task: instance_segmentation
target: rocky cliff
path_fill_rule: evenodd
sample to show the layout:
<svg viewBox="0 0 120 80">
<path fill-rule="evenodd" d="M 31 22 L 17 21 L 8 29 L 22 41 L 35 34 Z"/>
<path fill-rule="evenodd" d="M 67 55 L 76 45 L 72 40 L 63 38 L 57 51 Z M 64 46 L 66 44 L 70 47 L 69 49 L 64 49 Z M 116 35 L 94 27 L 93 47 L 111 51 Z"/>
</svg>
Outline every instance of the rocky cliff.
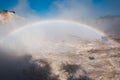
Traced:
<svg viewBox="0 0 120 80">
<path fill-rule="evenodd" d="M 118 15 L 112 15 L 114 16 L 110 15 L 106 15 L 108 16 L 104 16 L 99 18 L 91 23 L 90 23 L 93 27 L 97 28 L 108 35 L 110 37 L 116 40 L 117 41 L 119 41 L 120 39 L 120 34 L 119 36 L 120 32 L 120 16 Z"/>
</svg>

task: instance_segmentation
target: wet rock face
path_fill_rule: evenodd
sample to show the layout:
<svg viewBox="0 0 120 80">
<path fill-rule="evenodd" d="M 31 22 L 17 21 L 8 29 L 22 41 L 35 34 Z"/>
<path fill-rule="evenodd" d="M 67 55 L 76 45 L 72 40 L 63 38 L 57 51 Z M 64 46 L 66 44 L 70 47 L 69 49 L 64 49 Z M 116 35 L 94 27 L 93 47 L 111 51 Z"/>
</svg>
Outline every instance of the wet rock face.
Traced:
<svg viewBox="0 0 120 80">
<path fill-rule="evenodd" d="M 7 23 L 14 17 L 14 13 L 9 11 L 0 11 L 0 23 L 3 24 Z"/>
<path fill-rule="evenodd" d="M 0 11 L 0 38 L 4 37 L 6 35 L 10 32 L 22 26 L 23 24 L 24 26 L 27 22 L 27 20 L 26 20 L 22 17 L 16 14 L 15 13 L 14 11 L 10 11 L 4 10 L 5 11 Z"/>
<path fill-rule="evenodd" d="M 120 31 L 120 26 L 119 28 L 120 24 L 120 16 L 118 15 L 112 15 L 114 16 L 110 15 L 112 16 L 109 15 L 107 16 L 99 17 L 101 18 L 97 19 L 94 23 L 92 23 L 93 26 L 99 29 L 105 33 L 110 37 L 116 40 L 116 41 L 120 40 L 120 34 L 119 36 L 120 32 L 119 29 Z"/>
<path fill-rule="evenodd" d="M 25 19 L 22 17 L 14 13 L 16 12 L 14 11 L 2 10 L 4 11 L 0 11 L 0 27 L 4 27 L 7 26 L 11 27 L 16 26 L 16 27 L 22 24 L 27 23 Z"/>
</svg>

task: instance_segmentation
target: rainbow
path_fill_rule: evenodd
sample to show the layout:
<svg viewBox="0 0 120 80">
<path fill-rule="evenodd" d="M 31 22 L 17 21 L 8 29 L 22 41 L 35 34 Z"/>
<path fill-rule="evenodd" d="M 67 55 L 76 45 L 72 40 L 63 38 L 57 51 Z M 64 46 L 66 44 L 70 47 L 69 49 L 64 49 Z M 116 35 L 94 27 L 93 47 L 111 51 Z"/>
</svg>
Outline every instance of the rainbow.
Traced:
<svg viewBox="0 0 120 80">
<path fill-rule="evenodd" d="M 6 40 L 6 39 L 14 34 L 16 34 L 16 33 L 25 29 L 27 29 L 31 26 L 34 27 L 32 26 L 38 25 L 45 24 L 53 22 L 60 22 L 65 23 L 63 22 L 74 23 L 76 25 L 84 26 L 85 27 L 96 32 L 96 33 L 106 36 L 111 40 L 115 42 L 117 42 L 115 40 L 107 36 L 106 32 L 105 34 L 104 32 L 92 27 L 92 26 L 82 23 L 78 21 L 71 20 L 67 20 L 63 19 L 64 20 L 60 19 L 47 19 L 48 20 L 33 21 L 35 22 L 25 24 L 25 25 L 18 28 L 7 33 L 6 36 L 1 38 L 0 41 L 2 41 Z"/>
</svg>

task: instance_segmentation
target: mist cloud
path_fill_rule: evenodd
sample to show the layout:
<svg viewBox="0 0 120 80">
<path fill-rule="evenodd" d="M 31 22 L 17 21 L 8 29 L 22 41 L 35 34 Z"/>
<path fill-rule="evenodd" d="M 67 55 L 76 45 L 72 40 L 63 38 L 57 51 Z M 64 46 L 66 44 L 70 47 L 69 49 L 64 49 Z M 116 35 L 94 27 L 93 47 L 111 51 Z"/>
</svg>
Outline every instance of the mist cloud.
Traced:
<svg viewBox="0 0 120 80">
<path fill-rule="evenodd" d="M 36 78 L 43 80 L 57 80 L 58 76 L 59 75 L 55 75 L 56 73 L 51 74 L 51 67 L 50 63 L 43 60 L 38 60 L 40 64 L 40 66 L 34 62 L 33 57 L 32 59 L 31 52 L 33 55 L 39 53 L 41 58 L 43 56 L 42 53 L 45 55 L 50 56 L 44 53 L 68 53 L 73 51 L 74 52 L 76 51 L 76 47 L 72 46 L 70 45 L 72 44 L 67 44 L 64 39 L 67 35 L 67 37 L 70 41 L 73 37 L 76 37 L 74 38 L 80 40 L 80 39 L 79 35 L 84 37 L 85 34 L 86 35 L 90 37 L 88 38 L 93 38 L 93 36 L 89 36 L 89 34 L 84 32 L 84 35 L 82 35 L 78 34 L 79 32 L 79 28 L 73 29 L 74 26 L 69 25 L 65 25 L 61 24 L 61 25 L 53 23 L 51 24 L 46 26 L 47 25 L 42 25 L 43 28 L 38 29 L 39 25 L 36 29 L 34 28 L 28 29 L 28 31 L 25 30 L 20 33 L 19 31 L 18 34 L 7 37 L 7 39 L 1 43 L 0 41 L 0 78 L 3 80 L 9 80 L 7 79 L 16 80 L 36 80 Z M 10 20 L 14 22 L 9 23 L 14 25 L 9 25 L 9 24 L 6 26 L 2 25 L 1 31 L 4 30 L 6 35 L 8 32 L 16 30 L 21 27 L 27 23 L 31 23 L 33 21 L 44 20 L 49 19 L 65 19 L 72 20 L 80 22 L 89 21 L 93 20 L 93 16 L 94 18 L 97 14 L 96 10 L 92 4 L 92 0 L 89 0 L 87 1 L 88 5 L 84 5 L 86 4 L 79 1 L 81 0 L 68 0 L 61 2 L 59 0 L 52 3 L 50 11 L 47 15 L 48 17 L 43 18 L 43 16 L 41 19 L 41 15 L 37 14 L 36 11 L 31 8 L 29 4 L 28 0 L 19 0 L 18 4 L 12 9 L 10 10 L 13 10 L 17 12 L 20 16 L 15 16 L 15 20 L 12 19 Z M 68 65 L 66 64 L 65 63 L 64 67 L 71 68 L 71 66 L 80 69 L 77 71 L 82 71 L 83 75 L 82 74 L 82 78 L 75 78 L 78 79 L 85 79 L 89 80 L 90 79 L 86 76 L 86 72 L 80 65 L 76 65 L 70 64 Z M 106 30 L 111 31 L 111 29 L 114 30 L 114 34 L 119 34 L 119 29 L 118 27 L 115 29 L 113 24 L 111 27 L 106 27 L 106 24 L 102 27 Z M 61 39 L 61 43 L 57 43 L 56 39 L 53 38 L 54 37 L 58 37 L 58 40 Z M 66 72 L 68 73 L 71 74 L 70 72 L 67 72 L 67 70 L 69 71 L 69 69 L 64 70 L 66 69 L 64 69 L 61 71 L 61 75 L 63 70 L 65 75 Z M 66 75 L 68 76 L 66 80 L 71 78 L 72 80 L 73 78 L 73 77 Z M 52 35 L 53 40 L 47 41 L 47 40 L 51 38 L 51 34 Z M 115 23 L 115 25 L 120 21 L 116 22 L 112 21 L 114 25 Z M 38 73 L 40 74 L 39 77 L 34 74 Z M 70 36 L 69 34 L 65 35 L 63 34 L 69 33 L 70 31 Z M 55 29 L 57 28 L 54 27 L 59 26 L 59 28 Z M 57 9 L 53 9 L 54 6 Z M 107 26 L 111 24 L 107 23 Z M 77 70 L 75 72 L 74 70 L 75 76 Z M 80 29 L 81 33 L 83 30 Z M 72 31 L 75 32 L 73 35 Z M 63 26 L 68 26 L 67 28 Z M 75 33 L 75 35 L 77 34 L 77 36 L 74 36 Z M 22 19 L 21 18 L 22 15 L 23 16 Z M 99 24 L 103 24 L 105 23 L 101 23 Z M 44 33 L 44 31 L 46 31 L 46 33 Z M 51 42 L 49 41 L 53 41 L 53 43 Z M 51 57 L 55 57 L 57 56 L 53 56 Z M 45 29 L 44 27 L 45 27 L 47 28 Z M 2 36 L 4 34 L 3 32 Z M 69 31 L 68 29 L 69 27 Z M 42 32 L 43 29 L 43 33 Z"/>
<path fill-rule="evenodd" d="M 31 20 L 32 18 L 36 19 L 34 18 L 39 19 L 37 18 L 42 19 L 52 19 L 50 18 L 54 19 L 52 18 L 57 19 L 55 18 L 62 19 L 68 19 L 82 21 L 86 21 L 86 20 L 94 17 L 95 15 L 95 9 L 93 5 L 92 0 L 89 0 L 85 2 L 82 2 L 82 0 L 69 0 L 71 1 L 67 0 L 63 1 L 62 2 L 58 0 L 59 1 L 53 1 L 53 2 L 50 6 L 49 12 L 47 13 L 45 13 L 47 17 L 44 18 L 44 16 L 43 18 L 40 14 L 36 14 L 38 13 L 30 7 L 30 4 L 28 0 L 19 0 L 18 4 L 11 10 L 13 10 L 17 12 L 19 14 L 26 17 L 28 16 L 29 19 L 31 16 Z M 86 4 L 87 2 L 87 6 Z"/>
</svg>

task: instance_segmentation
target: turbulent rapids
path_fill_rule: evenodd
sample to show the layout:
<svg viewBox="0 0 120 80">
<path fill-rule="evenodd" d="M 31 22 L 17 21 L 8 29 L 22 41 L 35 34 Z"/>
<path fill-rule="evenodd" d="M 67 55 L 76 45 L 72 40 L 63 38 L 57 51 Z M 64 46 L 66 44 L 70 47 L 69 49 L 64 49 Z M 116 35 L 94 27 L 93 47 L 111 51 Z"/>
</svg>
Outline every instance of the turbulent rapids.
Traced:
<svg viewBox="0 0 120 80">
<path fill-rule="evenodd" d="M 112 40 L 108 39 L 104 34 L 97 30 L 91 28 L 87 26 L 74 21 L 58 20 L 51 20 L 39 21 L 36 23 L 31 24 L 31 21 L 30 23 L 26 20 L 25 19 L 18 16 L 16 19 L 16 14 L 9 12 L 4 12 L 5 14 L 4 16 L 2 12 L 2 14 L 0 13 L 3 18 L 0 18 L 0 22 L 1 28 L 0 30 L 3 30 L 0 41 L 0 78 L 3 80 L 11 79 L 12 80 L 119 80 L 120 78 L 120 48 L 118 44 Z M 5 15 L 10 16 L 13 16 L 11 17 L 6 17 Z M 5 75 L 10 75 L 6 78 Z M 8 21 L 4 20 L 7 19 Z M 101 38 L 104 37 L 105 39 Z"/>
</svg>

